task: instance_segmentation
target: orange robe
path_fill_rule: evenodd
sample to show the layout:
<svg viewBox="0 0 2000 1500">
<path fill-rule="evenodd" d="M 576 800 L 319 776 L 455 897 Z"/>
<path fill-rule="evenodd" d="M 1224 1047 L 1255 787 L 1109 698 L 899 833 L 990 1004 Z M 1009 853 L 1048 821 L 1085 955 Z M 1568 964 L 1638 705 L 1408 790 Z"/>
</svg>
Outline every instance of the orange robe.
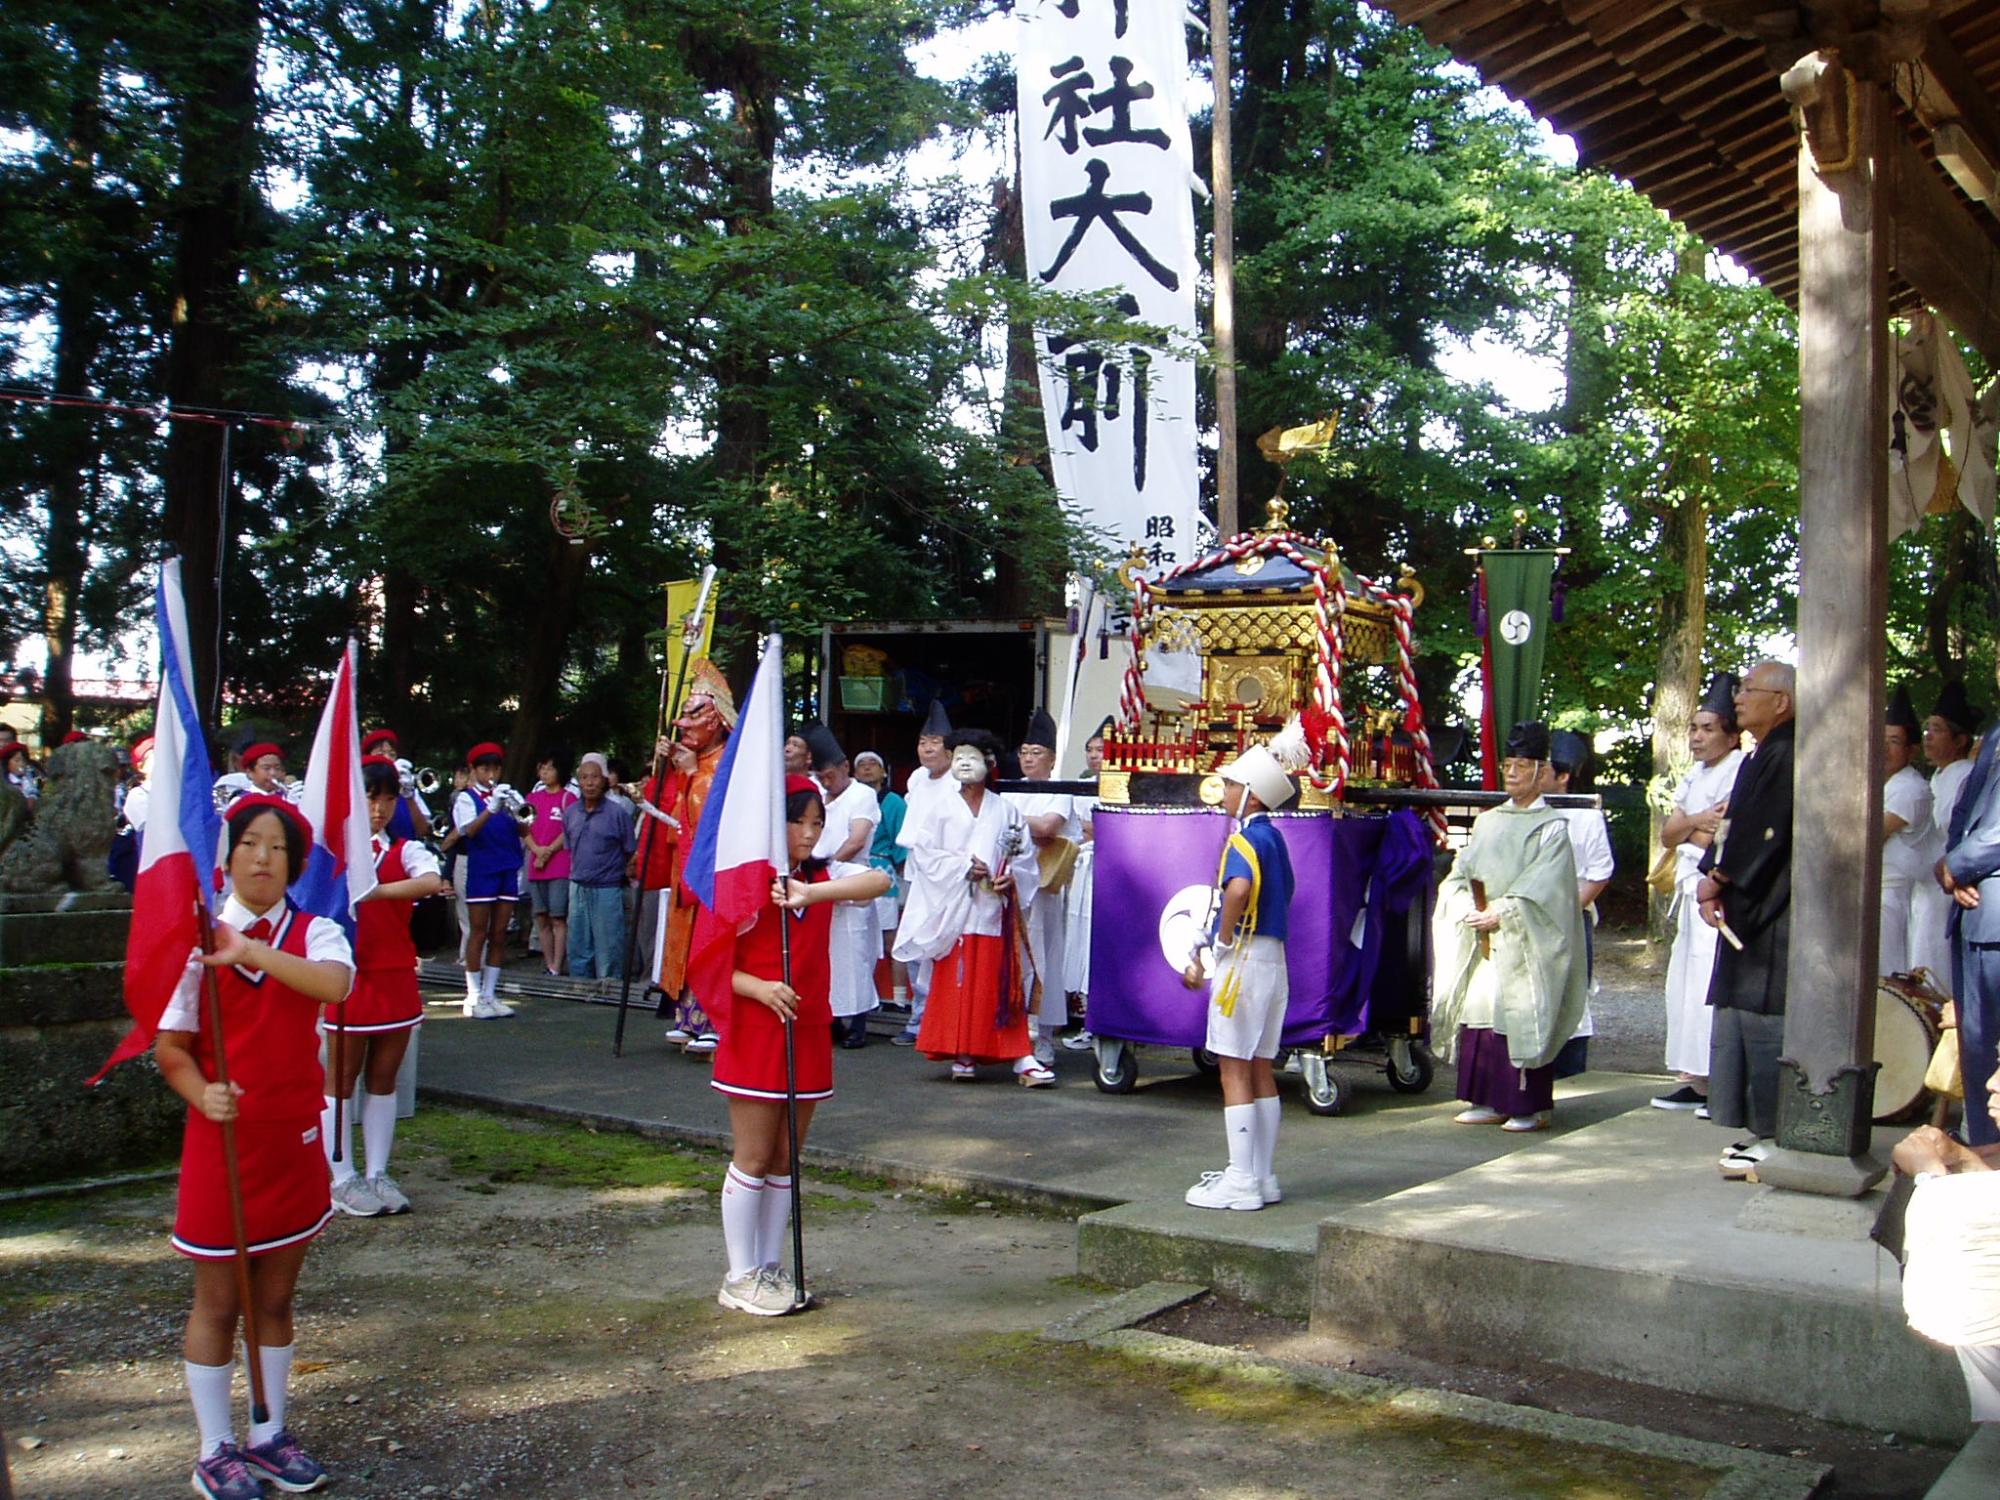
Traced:
<svg viewBox="0 0 2000 1500">
<path fill-rule="evenodd" d="M 686 988 L 686 967 L 692 944 L 698 904 L 682 877 L 712 781 L 727 744 L 726 734 L 697 756 L 697 764 L 689 775 L 671 770 L 648 784 L 648 800 L 680 821 L 678 832 L 658 823 L 644 882 L 647 889 L 671 887 L 664 901 L 664 935 L 658 946 L 654 982 L 670 1001 L 678 1001 Z"/>
</svg>

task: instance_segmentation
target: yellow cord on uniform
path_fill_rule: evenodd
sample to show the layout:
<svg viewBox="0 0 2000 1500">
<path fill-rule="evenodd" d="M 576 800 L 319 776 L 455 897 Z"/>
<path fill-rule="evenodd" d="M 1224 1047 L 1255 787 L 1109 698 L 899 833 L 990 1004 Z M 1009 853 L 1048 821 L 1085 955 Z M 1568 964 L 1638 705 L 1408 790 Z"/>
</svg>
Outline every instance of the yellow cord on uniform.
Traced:
<svg viewBox="0 0 2000 1500">
<path fill-rule="evenodd" d="M 1233 940 L 1238 946 L 1255 935 L 1258 904 L 1261 888 L 1261 867 L 1255 848 L 1239 831 L 1231 834 L 1226 842 L 1219 862 L 1216 883 L 1218 895 L 1218 920 L 1225 887 L 1224 874 L 1231 851 L 1239 853 L 1250 869 L 1251 890 L 1245 911 Z M 1241 978 L 1239 965 L 1229 969 L 1225 976 L 1219 969 L 1211 997 L 1223 1017 L 1231 1018 L 1240 992 Z M 1218 939 L 1225 937 L 1218 931 Z"/>
</svg>

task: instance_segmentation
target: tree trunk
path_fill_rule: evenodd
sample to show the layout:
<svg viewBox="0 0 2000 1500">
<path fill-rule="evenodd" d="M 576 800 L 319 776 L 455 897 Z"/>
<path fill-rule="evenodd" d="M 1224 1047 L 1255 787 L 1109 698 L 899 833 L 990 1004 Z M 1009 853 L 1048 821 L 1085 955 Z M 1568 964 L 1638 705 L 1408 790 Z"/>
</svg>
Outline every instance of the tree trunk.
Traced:
<svg viewBox="0 0 2000 1500">
<path fill-rule="evenodd" d="M 1707 525 L 1712 463 L 1705 451 L 1680 454 L 1668 487 L 1681 497 L 1664 515 L 1662 533 L 1662 573 L 1668 580 L 1678 574 L 1679 590 L 1665 590 L 1659 600 L 1660 632 L 1655 668 L 1647 853 L 1648 865 L 1657 858 L 1665 816 L 1664 800 L 1692 764 L 1686 733 L 1699 698 L 1707 582 Z M 1704 254 L 1700 245 L 1689 240 L 1681 247 L 1674 288 L 1682 293 L 1704 277 Z M 1654 944 L 1670 939 L 1667 911 L 1672 899 L 1648 892 L 1648 937 Z"/>
<path fill-rule="evenodd" d="M 1049 483 L 1050 504 L 1058 506 L 1045 430 L 1032 322 L 1022 317 L 1010 317 L 1007 328 L 1005 373 L 1002 407 L 1002 430 L 1010 443 L 1010 461 L 1037 470 Z M 1012 277 L 1026 279 L 1025 245 L 1019 137 L 1016 129 L 1012 178 L 995 181 L 994 193 L 995 212 L 987 254 L 988 263 Z M 995 582 L 993 608 L 1000 616 L 1026 616 L 1057 607 L 1061 598 L 1051 580 L 1029 574 L 1021 565 L 1022 550 L 1002 538 L 994 550 Z"/>
<path fill-rule="evenodd" d="M 504 776 L 518 788 L 531 785 L 537 757 L 548 741 L 553 726 L 580 587 L 587 570 L 589 546 L 569 541 L 551 530 L 544 545 L 544 581 L 530 616 L 519 703 L 508 732 Z"/>
<path fill-rule="evenodd" d="M 43 542 L 42 629 L 46 659 L 40 732 L 44 746 L 57 745 L 72 728 L 74 712 L 73 666 L 79 599 L 88 559 L 86 544 L 95 489 L 90 477 L 96 463 L 96 418 L 82 410 L 54 408 L 47 413 L 49 443 L 48 529 Z M 60 275 L 54 298 L 56 329 L 54 390 L 86 396 L 105 332 L 93 294 L 95 279 L 86 260 L 71 255 Z M 74 64 L 62 197 L 73 225 L 83 226 L 93 220 L 94 175 L 102 137 L 100 53 L 83 48 Z"/>
<path fill-rule="evenodd" d="M 1958 600 L 1972 570 L 1976 533 L 1972 516 L 1961 507 L 1953 507 L 1938 544 L 1938 579 L 1925 604 L 1925 649 L 1943 682 L 1964 676 L 1964 633 L 1958 622 Z"/>
<path fill-rule="evenodd" d="M 217 407 L 229 405 L 237 355 L 238 287 L 245 262 L 256 158 L 256 77 L 260 21 L 258 0 L 208 0 L 185 8 L 176 21 L 201 38 L 187 72 L 172 79 L 180 106 L 181 158 L 172 216 L 175 242 L 171 326 L 165 385 L 173 407 Z M 227 427 L 183 419 L 170 422 L 164 469 L 166 542 L 181 556 L 197 703 L 213 720 L 220 700 L 222 612 L 219 591 L 226 536 L 226 495 L 230 482 Z"/>
</svg>

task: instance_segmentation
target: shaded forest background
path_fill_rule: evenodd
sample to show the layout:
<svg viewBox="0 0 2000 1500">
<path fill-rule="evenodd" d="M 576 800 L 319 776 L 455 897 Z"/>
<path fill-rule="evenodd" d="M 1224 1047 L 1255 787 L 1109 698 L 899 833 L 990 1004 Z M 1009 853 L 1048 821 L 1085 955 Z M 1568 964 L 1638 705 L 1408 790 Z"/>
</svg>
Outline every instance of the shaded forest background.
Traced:
<svg viewBox="0 0 2000 1500">
<path fill-rule="evenodd" d="M 1050 491 L 1026 349 L 1028 323 L 1065 317 L 1025 291 L 1013 174 L 916 177 L 915 150 L 985 139 L 1011 160 L 1013 77 L 999 57 L 948 83 L 922 74 L 918 49 L 995 9 L 973 0 L 188 0 L 162 7 L 12 0 L 0 15 L 0 376 L 9 392 L 80 395 L 181 419 L 0 400 L 0 662 L 47 655 L 44 738 L 69 730 L 75 653 L 116 651 L 146 615 L 154 563 L 170 548 L 222 587 L 189 598 L 202 682 L 240 715 L 303 728 L 344 634 L 362 638 L 367 719 L 394 722 L 420 760 L 498 734 L 522 761 L 553 740 L 641 749 L 652 728 L 661 583 L 715 560 L 737 640 L 761 621 L 1026 612 L 1059 607 L 1063 574 L 1092 548 Z M 1288 481 L 1294 520 L 1373 574 L 1407 561 L 1425 583 L 1420 672 L 1433 719 L 1457 719 L 1456 686 L 1472 659 L 1464 549 L 1524 506 L 1532 535 L 1565 543 L 1566 622 L 1552 636 L 1546 691 L 1558 723 L 1632 731 L 1611 774 L 1654 786 L 1678 769 L 1696 682 L 1789 630 L 1796 587 L 1796 350 L 1792 315 L 1616 182 L 1552 162 L 1530 123 L 1417 36 L 1350 0 L 1237 0 L 1233 9 L 1243 513 L 1255 519 L 1277 478 L 1248 437 L 1334 411 L 1335 446 Z M 1989 684 L 2000 590 L 1991 543 L 1957 512 L 1893 548 L 1891 674 L 1927 697 L 1947 675 Z M 1472 338 L 1556 361 L 1563 377 L 1553 405 L 1445 372 L 1445 351 Z"/>
</svg>

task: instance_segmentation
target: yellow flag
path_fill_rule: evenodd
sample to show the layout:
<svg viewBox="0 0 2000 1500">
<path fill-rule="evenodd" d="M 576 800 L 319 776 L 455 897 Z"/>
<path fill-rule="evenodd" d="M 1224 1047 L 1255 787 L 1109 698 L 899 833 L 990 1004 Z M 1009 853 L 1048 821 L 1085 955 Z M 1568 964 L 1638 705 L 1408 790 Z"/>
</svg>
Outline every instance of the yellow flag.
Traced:
<svg viewBox="0 0 2000 1500">
<path fill-rule="evenodd" d="M 691 664 L 684 668 L 684 658 L 691 657 L 697 660 L 708 653 L 712 633 L 717 591 L 712 588 L 696 629 L 691 619 L 701 592 L 700 579 L 690 579 L 666 583 L 666 678 L 676 694 L 676 700 L 669 705 L 669 724 L 679 717 L 681 709 L 680 697 L 685 694 L 687 672 L 692 671 Z"/>
</svg>

